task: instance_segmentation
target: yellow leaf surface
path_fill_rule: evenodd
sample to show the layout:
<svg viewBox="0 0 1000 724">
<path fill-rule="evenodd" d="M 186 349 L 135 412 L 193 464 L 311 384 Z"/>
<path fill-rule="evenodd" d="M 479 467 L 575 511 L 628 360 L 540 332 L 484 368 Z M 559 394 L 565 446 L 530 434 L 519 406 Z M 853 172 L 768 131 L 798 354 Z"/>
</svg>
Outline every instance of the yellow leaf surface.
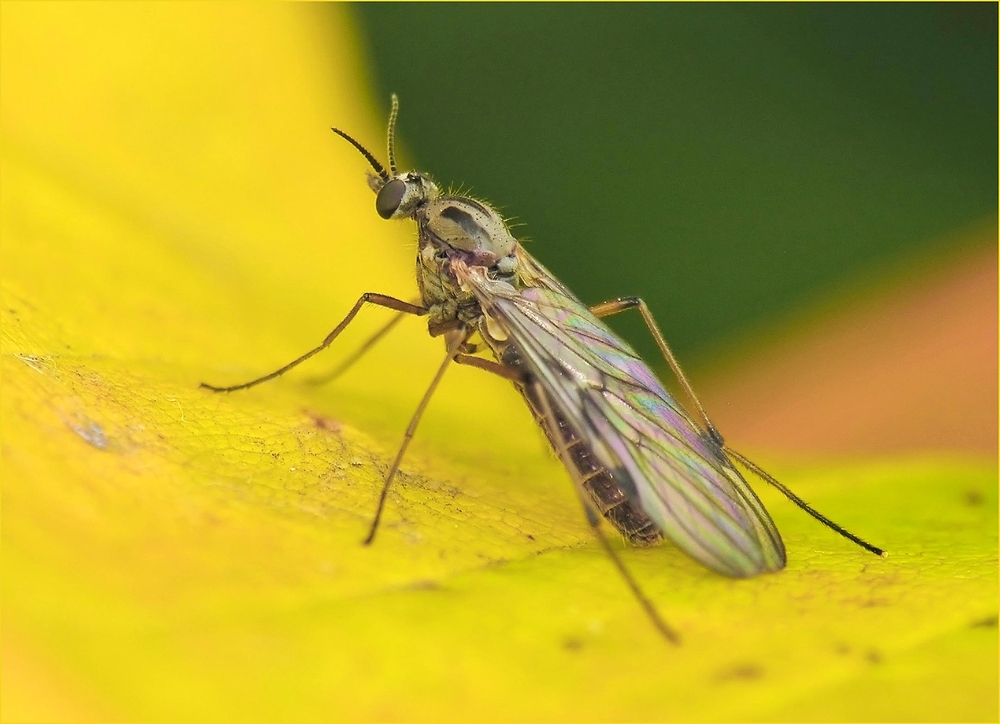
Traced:
<svg viewBox="0 0 1000 724">
<path fill-rule="evenodd" d="M 685 643 L 670 648 L 657 635 L 591 539 L 567 479 L 510 386 L 471 369 L 453 369 L 433 402 L 389 499 L 384 526 L 374 547 L 361 547 L 388 461 L 444 350 L 410 319 L 337 383 L 317 388 L 302 380 L 332 367 L 388 317 L 368 310 L 330 352 L 305 370 L 245 393 L 220 396 L 198 389 L 200 380 L 234 384 L 275 368 L 317 343 L 364 290 L 413 297 L 411 227 L 378 220 L 357 153 L 327 130 L 333 123 L 378 148 L 385 105 L 368 97 L 352 29 L 340 9 L 290 5 L 2 4 L 2 12 L 2 191 L 3 719 L 16 720 L 327 721 L 333 719 L 761 719 L 995 719 L 997 715 L 997 499 L 994 461 L 914 459 L 780 471 L 785 481 L 824 511 L 891 551 L 885 561 L 867 554 L 821 527 L 768 489 L 761 492 L 790 549 L 787 571 L 747 581 L 721 579 L 667 546 L 621 553 Z"/>
</svg>

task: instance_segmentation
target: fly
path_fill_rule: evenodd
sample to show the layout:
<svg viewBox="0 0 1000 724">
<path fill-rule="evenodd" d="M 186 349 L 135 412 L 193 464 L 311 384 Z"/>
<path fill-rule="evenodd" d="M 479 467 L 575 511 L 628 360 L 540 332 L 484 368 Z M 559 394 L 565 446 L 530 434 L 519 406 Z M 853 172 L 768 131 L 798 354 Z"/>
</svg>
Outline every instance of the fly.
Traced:
<svg viewBox="0 0 1000 724">
<path fill-rule="evenodd" d="M 602 517 L 633 545 L 648 545 L 666 539 L 710 569 L 735 578 L 782 570 L 786 562 L 785 548 L 775 524 L 734 463 L 757 475 L 826 526 L 877 556 L 886 554 L 820 514 L 779 481 L 730 447 L 713 425 L 642 298 L 624 297 L 588 308 L 515 241 L 502 217 L 488 204 L 460 194 L 443 193 L 427 174 L 397 170 L 394 147 L 398 101 L 394 94 L 388 126 L 388 170 L 360 143 L 340 129 L 331 129 L 355 147 L 370 164 L 369 185 L 376 194 L 375 209 L 382 219 L 414 219 L 418 230 L 416 274 L 421 299 L 417 303 L 366 292 L 321 344 L 273 373 L 230 388 L 201 384 L 215 392 L 233 392 L 276 378 L 328 347 L 367 304 L 395 310 L 398 314 L 346 362 L 351 364 L 405 315 L 427 317 L 430 336 L 444 339 L 447 353 L 411 419 L 384 482 L 365 545 L 374 541 L 390 486 L 431 397 L 451 362 L 472 366 L 507 379 L 518 389 L 568 472 L 597 539 L 659 632 L 671 642 L 679 643 L 679 636 L 663 619 L 623 563 L 600 526 Z M 600 320 L 629 309 L 637 309 L 692 406 L 692 413 L 679 404 L 635 352 Z"/>
</svg>

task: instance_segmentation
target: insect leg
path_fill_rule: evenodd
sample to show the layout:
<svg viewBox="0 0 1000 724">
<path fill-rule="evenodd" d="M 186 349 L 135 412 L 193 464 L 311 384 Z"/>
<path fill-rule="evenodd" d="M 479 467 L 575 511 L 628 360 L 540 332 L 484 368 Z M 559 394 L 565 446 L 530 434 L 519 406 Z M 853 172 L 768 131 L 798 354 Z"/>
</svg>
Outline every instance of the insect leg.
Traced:
<svg viewBox="0 0 1000 724">
<path fill-rule="evenodd" d="M 814 509 L 783 484 L 744 456 L 731 449 L 709 418 L 706 411 L 683 372 L 658 327 L 649 308 L 640 297 L 625 297 L 594 306 L 590 310 L 598 317 L 610 316 L 632 308 L 638 308 L 651 334 L 655 339 L 671 369 L 695 407 L 710 438 L 721 450 L 766 482 L 774 486 L 792 502 L 813 517 L 831 529 L 865 549 L 877 555 L 884 556 L 885 552 L 881 549 L 868 543 L 845 529 Z"/>
<path fill-rule="evenodd" d="M 354 318 L 365 304 L 372 304 L 396 310 L 401 313 L 421 316 L 427 313 L 426 308 L 385 295 L 368 292 L 361 296 L 347 315 L 327 336 L 321 344 L 288 364 L 269 374 L 242 384 L 226 387 L 219 387 L 203 383 L 199 386 L 217 392 L 230 392 L 248 388 L 277 377 L 307 360 L 330 345 Z"/>
<path fill-rule="evenodd" d="M 562 430 L 552 428 L 551 422 L 555 417 L 542 387 L 537 383 L 532 383 L 524 371 L 511 366 L 464 354 L 456 354 L 455 362 L 479 368 L 509 380 L 519 385 L 532 385 L 542 409 L 537 411 L 536 418 L 548 428 L 548 435 L 563 465 L 570 474 L 588 522 L 602 547 L 610 558 L 633 594 L 650 618 L 655 628 L 672 644 L 680 644 L 680 637 L 662 618 L 651 601 L 647 598 L 610 543 L 601 528 L 601 513 L 583 486 L 584 482 L 571 458 L 566 444 L 561 442 Z"/>
<path fill-rule="evenodd" d="M 601 515 L 583 487 L 583 483 L 564 443 L 554 445 L 563 464 L 573 480 L 574 486 L 584 508 L 588 522 L 601 545 L 656 628 L 672 644 L 680 644 L 680 637 L 663 619 L 653 604 L 645 595 L 608 540 L 600 526 Z M 534 391 L 541 405 L 543 414 L 540 418 L 550 429 L 550 438 L 554 441 L 561 440 L 562 435 L 560 429 L 551 430 L 551 421 L 555 420 L 554 413 L 541 385 L 533 382 Z"/>
<path fill-rule="evenodd" d="M 454 361 L 459 364 L 475 367 L 486 371 L 509 380 L 517 384 L 523 384 L 525 381 L 525 376 L 523 372 L 514 367 L 502 364 L 478 357 L 472 356 L 464 353 L 455 355 Z"/>
<path fill-rule="evenodd" d="M 672 371 L 678 380 L 687 396 L 692 403 L 710 437 L 720 446 L 724 446 L 724 439 L 709 418 L 705 409 L 695 392 L 666 341 L 646 303 L 640 297 L 624 297 L 590 307 L 590 311 L 600 318 L 614 315 L 632 308 L 638 308 L 647 327 L 656 342 Z"/>
<path fill-rule="evenodd" d="M 418 424 L 433 394 L 440 382 L 447 368 L 452 361 L 460 347 L 469 335 L 465 334 L 459 337 L 452 343 L 444 360 L 414 413 L 408 425 L 401 444 L 385 478 L 374 518 L 369 532 L 362 544 L 370 545 L 374 540 L 387 497 L 389 487 L 400 466 L 403 457 L 407 448 L 415 433 Z"/>
<path fill-rule="evenodd" d="M 396 325 L 406 316 L 407 312 L 400 311 L 366 341 L 352 354 L 331 371 L 325 374 L 309 378 L 305 380 L 309 385 L 321 385 L 331 382 L 349 369 L 355 363 Z M 417 307 L 419 299 L 410 303 Z"/>
<path fill-rule="evenodd" d="M 723 449 L 728 456 L 745 467 L 763 480 L 776 488 L 797 506 L 832 530 L 870 552 L 881 557 L 886 557 L 887 553 L 882 549 L 870 544 L 842 527 L 814 509 L 783 484 L 743 455 L 724 445 Z"/>
</svg>

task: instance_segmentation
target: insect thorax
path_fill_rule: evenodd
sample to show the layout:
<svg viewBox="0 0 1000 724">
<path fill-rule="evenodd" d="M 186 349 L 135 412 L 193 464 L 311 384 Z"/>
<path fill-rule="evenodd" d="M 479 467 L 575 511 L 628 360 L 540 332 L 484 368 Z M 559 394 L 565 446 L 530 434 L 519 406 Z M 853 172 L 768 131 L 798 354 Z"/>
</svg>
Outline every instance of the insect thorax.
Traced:
<svg viewBox="0 0 1000 724">
<path fill-rule="evenodd" d="M 463 289 L 454 272 L 455 264 L 484 268 L 492 278 L 517 284 L 516 242 L 500 215 L 488 205 L 468 197 L 442 196 L 431 200 L 414 215 L 419 227 L 419 247 L 416 267 L 418 284 L 424 306 L 430 310 L 429 323 L 433 325 L 457 320 L 482 329 L 485 323 L 482 309 L 470 290 Z"/>
</svg>

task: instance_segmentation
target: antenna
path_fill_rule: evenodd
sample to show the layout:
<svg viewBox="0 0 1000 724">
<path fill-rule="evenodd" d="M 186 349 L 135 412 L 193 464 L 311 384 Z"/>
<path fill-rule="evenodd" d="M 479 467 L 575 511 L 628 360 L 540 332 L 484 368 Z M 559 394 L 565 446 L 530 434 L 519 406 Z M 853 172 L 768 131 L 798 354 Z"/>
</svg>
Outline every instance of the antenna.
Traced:
<svg viewBox="0 0 1000 724">
<path fill-rule="evenodd" d="M 394 148 L 395 136 L 395 129 L 399 106 L 398 98 L 394 92 L 391 96 L 391 109 L 388 124 L 388 139 L 387 144 L 388 158 L 390 170 L 393 176 L 398 175 Z"/>
<path fill-rule="evenodd" d="M 390 181 L 390 177 L 383 166 L 376 160 L 373 154 L 347 133 L 336 128 L 331 128 L 331 130 L 352 144 L 367 160 L 376 172 L 383 182 L 387 183 Z"/>
</svg>

